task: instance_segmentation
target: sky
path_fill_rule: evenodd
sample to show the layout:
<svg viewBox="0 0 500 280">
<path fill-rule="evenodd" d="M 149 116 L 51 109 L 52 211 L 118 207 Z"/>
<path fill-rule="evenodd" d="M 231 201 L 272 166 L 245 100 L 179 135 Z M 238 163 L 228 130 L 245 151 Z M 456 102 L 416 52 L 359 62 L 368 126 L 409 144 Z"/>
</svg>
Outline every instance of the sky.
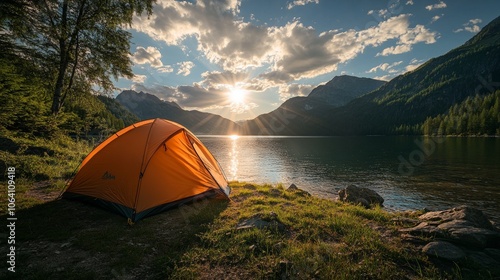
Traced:
<svg viewBox="0 0 500 280">
<path fill-rule="evenodd" d="M 352 1 L 320 0 L 205 0 L 187 1 L 157 0 L 151 16 L 136 16 L 129 30 L 132 35 L 130 52 L 133 66 L 134 79 L 119 78 L 115 83 L 118 91 L 130 89 L 154 94 L 163 100 L 176 102 L 184 109 L 213 113 L 235 121 L 250 119 L 273 110 L 291 97 L 308 95 L 312 89 L 340 75 L 366 77 L 388 81 L 397 76 L 414 69 L 431 58 L 439 56 L 464 43 L 476 34 L 489 22 L 500 15 L 500 1 L 441 0 L 358 0 Z"/>
</svg>

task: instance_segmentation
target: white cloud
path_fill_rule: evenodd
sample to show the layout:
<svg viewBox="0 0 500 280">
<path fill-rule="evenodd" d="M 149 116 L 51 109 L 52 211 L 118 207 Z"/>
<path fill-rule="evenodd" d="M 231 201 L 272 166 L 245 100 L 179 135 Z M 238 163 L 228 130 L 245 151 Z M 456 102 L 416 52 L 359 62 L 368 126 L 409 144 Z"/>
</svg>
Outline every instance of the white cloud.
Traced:
<svg viewBox="0 0 500 280">
<path fill-rule="evenodd" d="M 240 86 L 247 81 L 249 77 L 249 73 L 245 72 L 237 72 L 227 71 L 223 72 L 215 71 L 210 72 L 205 72 L 201 74 L 204 79 L 202 82 L 203 85 L 208 88 L 219 88 L 223 87 L 232 86 L 230 87 Z"/>
<path fill-rule="evenodd" d="M 161 73 L 169 73 L 173 72 L 173 67 L 169 65 L 167 65 L 157 68 L 157 71 Z"/>
<path fill-rule="evenodd" d="M 382 52 L 376 54 L 378 55 L 375 56 L 386 56 L 391 55 L 400 54 L 408 52 L 412 49 L 411 45 L 397 45 L 395 46 L 389 47 L 384 49 Z"/>
<path fill-rule="evenodd" d="M 147 77 L 146 75 L 137 75 L 137 74 L 132 78 L 132 82 L 137 83 L 144 83 Z"/>
<path fill-rule="evenodd" d="M 383 63 L 370 69 L 367 73 L 371 73 L 375 72 L 379 70 L 384 71 L 389 71 L 394 70 L 393 68 L 404 62 L 402 61 L 398 61 L 391 64 L 387 63 Z M 389 73 L 393 73 L 395 72 L 391 72 Z"/>
<path fill-rule="evenodd" d="M 301 96 L 306 96 L 318 85 L 308 85 L 293 83 L 294 84 L 289 84 L 280 86 L 279 89 L 280 99 L 281 101 L 285 101 L 290 98 L 292 97 Z"/>
<path fill-rule="evenodd" d="M 366 73 L 373 73 L 383 71 L 387 73 L 386 75 L 377 76 L 373 78 L 388 81 L 397 76 L 413 70 L 417 68 L 423 64 L 423 60 L 418 60 L 414 58 L 410 61 L 408 65 L 404 66 L 403 68 L 397 67 L 404 63 L 402 61 L 398 61 L 390 64 L 388 63 L 383 63 L 370 69 L 369 71 L 366 71 Z"/>
<path fill-rule="evenodd" d="M 176 64 L 180 67 L 179 68 L 177 72 L 178 75 L 188 76 L 191 72 L 191 70 L 195 65 L 193 62 L 189 61 L 183 61 L 185 62 L 180 62 Z"/>
<path fill-rule="evenodd" d="M 141 91 L 152 94 L 163 100 L 175 102 L 182 107 L 201 108 L 212 106 L 214 104 L 218 104 L 221 106 L 227 106 L 229 103 L 224 91 L 208 90 L 196 84 L 192 86 L 185 86 L 173 87 L 156 85 L 154 86 L 146 86 L 142 84 L 133 84 L 132 89 L 136 91 Z"/>
<path fill-rule="evenodd" d="M 386 9 L 382 9 L 377 11 L 373 10 L 368 11 L 367 15 L 372 15 L 378 20 L 383 20 L 383 19 L 388 17 L 391 13 Z"/>
<path fill-rule="evenodd" d="M 424 8 L 428 10 L 430 11 L 432 10 L 446 8 L 447 6 L 447 5 L 444 1 L 440 1 L 439 3 L 433 5 L 429 5 Z"/>
<path fill-rule="evenodd" d="M 377 56 L 385 56 L 405 53 L 412 50 L 412 46 L 418 43 L 432 44 L 436 42 L 436 39 L 438 35 L 436 32 L 432 32 L 430 31 L 422 25 L 417 25 L 413 28 L 406 27 L 406 31 L 401 33 L 398 37 L 397 45 L 385 48 L 382 52 L 377 53 Z"/>
<path fill-rule="evenodd" d="M 195 37 L 198 42 L 198 50 L 202 52 L 210 62 L 220 64 L 226 69 L 242 69 L 254 66 L 260 66 L 267 61 L 266 59 L 273 50 L 272 46 L 274 42 L 273 38 L 268 36 L 268 30 L 266 26 L 259 26 L 241 21 L 236 15 L 239 10 L 240 1 L 234 0 L 221 0 L 217 1 L 205 0 L 200 0 L 195 3 L 163 0 L 159 0 L 150 18 L 145 17 L 136 17 L 132 27 L 137 30 L 145 33 L 157 40 L 161 40 L 171 45 L 181 45 L 183 40 L 188 37 Z"/>
<path fill-rule="evenodd" d="M 480 31 L 482 29 L 477 25 L 483 21 L 480 19 L 470 19 L 469 21 L 463 24 L 463 28 L 460 28 L 453 31 L 453 32 L 458 33 L 458 32 L 467 31 L 472 33 L 476 33 Z"/>
<path fill-rule="evenodd" d="M 406 5 L 413 5 L 414 4 L 413 0 L 408 0 L 406 3 Z"/>
<path fill-rule="evenodd" d="M 355 57 L 367 47 L 376 47 L 389 40 L 399 39 L 398 45 L 391 50 L 386 50 L 385 53 L 396 53 L 411 49 L 411 45 L 421 42 L 431 43 L 435 41 L 436 34 L 421 26 L 409 27 L 409 14 L 403 14 L 382 20 L 376 25 L 361 31 L 349 30 L 341 32 L 334 30 L 318 33 L 313 27 L 305 26 L 297 20 L 282 26 L 258 26 L 252 23 L 243 22 L 237 15 L 240 3 L 236 1 L 221 0 L 214 3 L 208 0 L 200 0 L 195 3 L 163 0 L 156 5 L 150 20 L 146 18 L 136 18 L 132 27 L 145 33 L 157 40 L 162 40 L 169 44 L 182 46 L 182 39 L 193 35 L 198 44 L 197 48 L 210 62 L 218 64 L 225 71 L 240 71 L 255 67 L 269 67 L 264 77 L 277 83 L 318 76 L 336 70 L 338 64 L 346 62 Z M 185 76 L 189 71 L 181 71 Z"/>
<path fill-rule="evenodd" d="M 376 25 L 360 30 L 331 30 L 320 32 L 310 26 L 306 26 L 297 19 L 282 26 L 270 26 L 247 22 L 238 16 L 240 1 L 234 0 L 199 0 L 195 2 L 158 0 L 150 19 L 136 17 L 132 27 L 156 40 L 190 51 L 183 40 L 188 37 L 195 39 L 197 52 L 202 56 L 222 70 L 202 73 L 203 80 L 191 86 L 172 89 L 169 93 L 169 98 L 186 107 L 205 108 L 218 104 L 221 95 L 229 85 L 237 86 L 253 92 L 262 92 L 272 88 L 277 88 L 282 96 L 294 96 L 303 94 L 307 87 L 287 84 L 305 78 L 312 78 L 337 70 L 339 64 L 348 62 L 363 52 L 367 48 L 376 48 L 393 41 L 394 45 L 380 50 L 380 55 L 386 55 L 407 52 L 416 44 L 421 43 L 431 44 L 435 42 L 438 34 L 421 25 L 411 26 L 410 21 L 411 14 L 400 14 L 393 16 L 383 11 L 375 11 L 378 15 L 389 17 L 379 21 Z M 172 66 L 166 65 L 157 68 L 164 73 L 174 72 L 180 75 L 189 75 L 195 64 L 189 60 Z M 265 71 L 256 77 L 249 76 L 257 67 Z M 384 71 L 395 71 L 387 67 Z M 196 102 L 195 98 L 201 98 L 201 102 Z"/>
<path fill-rule="evenodd" d="M 395 76 L 393 75 L 385 75 L 383 76 L 378 76 L 374 77 L 374 79 L 379 80 L 385 81 L 389 81 Z"/>
<path fill-rule="evenodd" d="M 288 11 L 296 6 L 303 6 L 307 4 L 312 3 L 319 4 L 319 0 L 294 0 L 294 1 L 290 3 L 287 6 Z"/>
<path fill-rule="evenodd" d="M 219 115 L 222 109 L 235 114 L 241 114 L 249 111 L 259 106 L 254 102 L 250 101 L 240 104 L 234 104 L 227 98 L 228 88 L 216 89 L 207 89 L 198 84 L 195 84 L 191 86 L 180 86 L 176 87 L 162 86 L 157 85 L 149 87 L 142 84 L 133 84 L 132 89 L 136 91 L 140 91 L 152 94 L 165 101 L 175 102 L 184 109 L 203 109 L 204 111 L 213 110 L 218 110 Z"/>
<path fill-rule="evenodd" d="M 433 16 L 430 23 L 433 23 L 440 19 L 443 15 L 444 14 L 440 15 L 437 15 Z"/>
<path fill-rule="evenodd" d="M 136 48 L 136 52 L 133 54 L 131 58 L 132 62 L 139 64 L 149 64 L 154 67 L 159 67 L 163 66 L 163 64 L 161 60 L 162 55 L 158 49 L 151 46 L 149 46 L 146 48 L 140 46 Z"/>
</svg>

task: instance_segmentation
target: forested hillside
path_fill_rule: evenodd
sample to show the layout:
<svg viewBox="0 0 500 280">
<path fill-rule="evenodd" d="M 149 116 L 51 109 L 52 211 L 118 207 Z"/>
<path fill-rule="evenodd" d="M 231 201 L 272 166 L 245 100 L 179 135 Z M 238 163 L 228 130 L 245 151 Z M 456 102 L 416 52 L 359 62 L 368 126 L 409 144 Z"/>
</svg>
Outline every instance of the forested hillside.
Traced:
<svg viewBox="0 0 500 280">
<path fill-rule="evenodd" d="M 469 97 L 463 102 L 459 104 L 455 104 L 448 112 L 432 118 L 430 117 L 423 123 L 422 128 L 423 134 L 428 135 L 455 135 L 466 136 L 489 135 L 500 135 L 500 90 L 495 91 L 497 92 L 488 95 Z"/>
</svg>

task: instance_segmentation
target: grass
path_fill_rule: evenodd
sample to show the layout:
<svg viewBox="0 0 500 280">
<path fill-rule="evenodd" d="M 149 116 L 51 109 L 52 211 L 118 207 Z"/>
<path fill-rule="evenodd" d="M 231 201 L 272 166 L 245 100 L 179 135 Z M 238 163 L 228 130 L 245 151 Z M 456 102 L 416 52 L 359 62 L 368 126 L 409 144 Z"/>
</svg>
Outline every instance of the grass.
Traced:
<svg viewBox="0 0 500 280">
<path fill-rule="evenodd" d="M 381 208 L 367 209 L 361 207 L 306 195 L 301 192 L 286 191 L 282 185 L 259 185 L 232 181 L 231 201 L 205 199 L 142 220 L 132 226 L 128 225 L 125 218 L 86 204 L 64 200 L 55 200 L 72 170 L 91 149 L 87 143 L 64 138 L 54 141 L 31 140 L 9 135 L 16 148 L 5 148 L 0 154 L 7 166 L 15 166 L 18 171 L 16 179 L 16 275 L 8 273 L 6 263 L 0 271 L 0 279 L 388 279 L 467 279 L 462 274 L 463 266 L 443 271 L 411 244 L 403 242 L 397 230 L 404 225 L 404 219 L 396 219 L 410 214 L 388 212 Z M 282 225 L 262 228 L 237 229 L 241 222 L 255 217 Z M 31 150 L 45 152 L 36 156 L 29 170 L 41 175 L 44 180 L 39 180 L 19 167 L 30 165 L 31 157 L 25 153 Z M 5 209 L 1 209 L 0 220 L 6 220 Z M 479 272 L 471 275 L 495 278 Z M 1 200 L 7 201 L 4 192 Z"/>
<path fill-rule="evenodd" d="M 219 278 L 242 279 L 280 279 L 284 278 L 309 279 L 415 279 L 440 278 L 441 274 L 426 257 L 413 251 L 397 238 L 396 228 L 391 221 L 394 215 L 379 208 L 368 210 L 361 207 L 303 195 L 286 191 L 280 186 L 260 185 L 232 182 L 233 193 L 230 202 L 217 200 L 204 200 L 142 220 L 132 226 L 127 225 L 125 218 L 85 204 L 63 200 L 50 201 L 19 209 L 17 213 L 18 223 L 16 240 L 19 244 L 16 276 L 25 279 L 111 279 L 131 279 L 135 278 L 154 279 L 215 279 Z M 260 229 L 256 228 L 236 229 L 239 222 L 257 216 L 269 221 L 275 220 L 285 225 L 285 230 L 274 228 Z M 382 227 L 386 230 L 382 233 L 378 228 Z"/>
<path fill-rule="evenodd" d="M 90 143 L 84 140 L 76 141 L 67 136 L 60 135 L 51 139 L 36 138 L 26 134 L 16 133 L 3 130 L 0 133 L 0 174 L 5 174 L 8 167 L 15 167 L 16 204 L 17 208 L 27 208 L 43 202 L 47 196 L 54 195 L 57 191 L 61 192 L 66 184 L 67 180 L 71 178 L 74 172 L 84 158 L 92 149 Z M 1 192 L 0 197 L 1 201 L 5 201 L 6 192 Z M 0 214 L 4 214 L 5 209 L 1 208 Z M 7 177 L 2 176 L 2 180 Z"/>
</svg>

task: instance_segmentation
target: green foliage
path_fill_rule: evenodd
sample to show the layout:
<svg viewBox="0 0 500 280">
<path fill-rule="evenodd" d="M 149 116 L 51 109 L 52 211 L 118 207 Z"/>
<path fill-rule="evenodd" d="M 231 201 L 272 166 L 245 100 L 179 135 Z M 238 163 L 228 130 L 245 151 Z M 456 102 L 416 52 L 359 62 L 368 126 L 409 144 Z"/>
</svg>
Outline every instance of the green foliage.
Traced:
<svg viewBox="0 0 500 280">
<path fill-rule="evenodd" d="M 449 109 L 447 113 L 439 115 L 435 117 L 429 117 L 422 125 L 422 133 L 426 135 L 459 135 L 463 136 L 482 135 L 500 135 L 500 89 L 495 92 L 487 95 L 477 95 L 473 97 L 469 97 L 460 104 L 456 104 Z"/>
<path fill-rule="evenodd" d="M 123 121 L 124 126 L 128 126 L 139 121 L 140 119 L 135 115 L 129 111 L 118 102 L 114 99 L 106 96 L 100 95 L 99 94 L 98 98 L 115 117 L 122 121 Z"/>
<path fill-rule="evenodd" d="M 0 112 L 0 127 L 4 128 L 28 133 L 39 136 L 49 136 L 53 134 L 56 129 L 52 117 L 48 115 L 49 109 L 49 100 L 43 87 L 36 83 L 39 81 L 36 77 L 28 77 L 18 72 L 18 67 L 5 59 L 0 59 L 0 104 L 2 104 L 2 109 Z"/>
<path fill-rule="evenodd" d="M 42 1 L 12 0 L 3 4 L 4 8 L 14 11 L 1 16 L 2 29 L 11 36 L 4 43 L 19 46 L 18 54 L 33 62 L 34 68 L 43 74 L 48 83 L 48 89 L 52 97 L 51 111 L 55 116 L 60 112 L 68 96 L 82 92 L 92 92 L 96 87 L 105 92 L 111 92 L 114 88 L 111 77 L 116 78 L 120 76 L 132 77 L 131 64 L 129 54 L 130 34 L 125 28 L 127 24 L 131 24 L 134 13 L 140 13 L 145 10 L 151 14 L 153 0 L 108 1 L 98 0 L 54 0 Z"/>
<path fill-rule="evenodd" d="M 64 111 L 59 118 L 61 122 L 60 127 L 70 134 L 79 136 L 98 135 L 104 137 L 124 127 L 124 121 L 118 118 L 110 112 L 105 104 L 97 97 L 88 93 L 81 93 L 78 95 L 73 95 L 69 97 L 67 106 L 64 109 Z"/>
</svg>

